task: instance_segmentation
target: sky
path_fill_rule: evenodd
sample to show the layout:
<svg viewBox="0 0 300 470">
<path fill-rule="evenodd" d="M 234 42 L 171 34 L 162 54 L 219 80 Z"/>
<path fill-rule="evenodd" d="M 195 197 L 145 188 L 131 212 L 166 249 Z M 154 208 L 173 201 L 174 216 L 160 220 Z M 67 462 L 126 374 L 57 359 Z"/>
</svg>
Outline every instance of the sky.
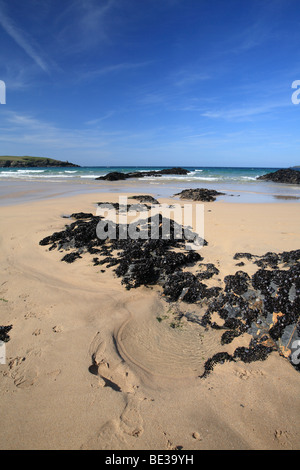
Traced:
<svg viewBox="0 0 300 470">
<path fill-rule="evenodd" d="M 0 0 L 0 80 L 5 84 L 6 98 L 0 105 L 0 155 L 24 155 L 41 156 L 66 160 L 84 166 L 201 166 L 280 167 L 300 165 L 300 103 L 292 98 L 299 88 L 293 89 L 291 84 L 300 79 L 300 0 L 134 0 Z"/>
</svg>

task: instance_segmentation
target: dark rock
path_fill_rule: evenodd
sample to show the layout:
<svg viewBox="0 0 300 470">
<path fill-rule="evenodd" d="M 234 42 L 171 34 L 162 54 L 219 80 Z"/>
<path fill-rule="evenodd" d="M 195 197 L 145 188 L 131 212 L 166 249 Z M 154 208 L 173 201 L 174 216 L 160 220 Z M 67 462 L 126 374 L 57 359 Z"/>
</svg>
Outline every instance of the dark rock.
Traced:
<svg viewBox="0 0 300 470">
<path fill-rule="evenodd" d="M 233 259 L 238 260 L 242 258 L 247 258 L 245 259 L 251 260 L 253 257 L 253 255 L 249 253 L 236 253 L 233 258 Z"/>
<path fill-rule="evenodd" d="M 221 193 L 215 190 L 213 190 L 202 188 L 198 188 L 196 189 L 190 189 L 184 190 L 179 193 L 175 194 L 175 196 L 180 196 L 181 199 L 190 199 L 194 201 L 196 201 L 211 202 L 216 200 L 216 196 L 223 195 L 225 193 Z"/>
<path fill-rule="evenodd" d="M 159 204 L 158 200 L 153 197 L 149 195 L 140 195 L 136 196 L 132 196 L 131 199 L 135 199 L 142 203 L 148 203 L 146 202 L 153 204 Z"/>
<path fill-rule="evenodd" d="M 270 266 L 268 267 L 276 268 L 280 259 L 279 255 L 275 253 L 269 252 L 268 252 L 255 262 L 259 267 L 265 267 Z"/>
<path fill-rule="evenodd" d="M 211 358 L 207 360 L 204 366 L 205 371 L 204 372 L 200 377 L 201 378 L 206 378 L 213 369 L 218 363 L 223 363 L 226 361 L 230 361 L 228 362 L 234 361 L 234 359 L 231 355 L 226 352 L 221 352 L 216 354 Z"/>
<path fill-rule="evenodd" d="M 4 342 L 8 342 L 10 340 L 10 336 L 8 334 L 12 328 L 12 325 L 8 325 L 10 326 L 0 326 L 0 341 Z"/>
<path fill-rule="evenodd" d="M 250 346 L 249 348 L 241 347 L 237 348 L 234 353 L 234 358 L 236 359 L 237 358 L 241 360 L 246 363 L 248 363 L 256 361 L 262 361 L 266 360 L 269 354 L 274 350 L 272 347 L 269 347 L 259 344 L 255 346 Z"/>
<path fill-rule="evenodd" d="M 127 179 L 127 177 L 124 173 L 118 172 L 111 172 L 106 175 L 101 177 L 96 178 L 96 180 L 101 180 L 114 181 L 123 180 Z"/>
<path fill-rule="evenodd" d="M 203 279 L 209 279 L 213 277 L 215 275 L 219 274 L 219 270 L 214 265 L 210 263 L 206 264 L 202 263 L 203 264 L 199 264 L 199 266 L 201 269 L 201 270 L 197 272 L 197 278 L 202 280 Z"/>
<path fill-rule="evenodd" d="M 156 176 L 159 177 L 163 175 L 185 175 L 191 172 L 190 171 L 179 167 L 177 168 L 165 169 L 161 170 L 128 172 L 128 173 L 115 172 L 111 172 L 104 176 L 98 177 L 97 176 L 96 180 L 103 180 L 112 181 L 123 180 L 131 178 L 140 178 L 152 176 Z"/>
<path fill-rule="evenodd" d="M 230 344 L 233 340 L 235 338 L 239 336 L 240 336 L 241 333 L 238 331 L 232 330 L 228 330 L 224 332 L 221 338 L 221 343 L 222 345 L 226 344 Z"/>
<path fill-rule="evenodd" d="M 76 259 L 81 258 L 80 254 L 78 253 L 71 253 L 66 255 L 62 258 L 61 262 L 62 261 L 64 261 L 68 263 L 73 263 Z"/>
<path fill-rule="evenodd" d="M 257 180 L 269 181 L 281 183 L 292 184 L 300 184 L 300 172 L 295 169 L 281 169 L 274 172 L 263 175 L 257 178 Z"/>
<path fill-rule="evenodd" d="M 182 168 L 180 167 L 174 167 L 170 169 L 166 169 L 160 170 L 156 172 L 157 174 L 166 175 L 186 175 L 191 172 L 190 171 Z"/>
<path fill-rule="evenodd" d="M 273 348 L 261 345 L 252 346 L 252 345 L 248 348 L 240 347 L 236 349 L 233 355 L 231 355 L 226 352 L 221 352 L 216 354 L 211 358 L 207 360 L 204 367 L 205 369 L 204 373 L 199 378 L 206 378 L 212 371 L 215 366 L 219 363 L 223 364 L 225 361 L 230 362 L 235 362 L 236 360 L 240 360 L 246 363 L 257 361 L 262 361 L 266 360 L 268 356 L 273 350 Z"/>
<path fill-rule="evenodd" d="M 87 219 L 83 213 L 84 220 L 78 219 L 60 232 L 56 232 L 51 236 L 47 237 L 40 241 L 40 246 L 51 245 L 51 249 L 74 249 L 78 250 L 64 256 L 62 260 L 71 264 L 85 252 L 104 256 L 105 259 L 93 258 L 94 265 L 118 266 L 115 270 L 117 276 L 122 277 L 122 281 L 128 289 L 137 287 L 141 285 L 148 285 L 165 282 L 168 276 L 183 267 L 192 265 L 203 258 L 195 251 L 175 252 L 172 248 L 180 248 L 185 250 L 186 239 L 184 233 L 182 240 L 176 237 L 177 224 L 172 220 L 167 220 L 159 214 L 143 221 L 148 238 L 131 239 L 129 235 L 123 239 L 118 236 L 121 232 L 126 235 L 131 225 L 124 225 L 114 224 L 116 239 L 98 239 L 97 234 L 97 225 L 102 218 L 93 216 Z M 162 229 L 165 222 L 170 229 L 169 238 L 162 239 Z M 153 234 L 151 230 L 153 225 L 159 229 L 155 239 L 149 237 Z M 111 256 L 115 249 L 119 251 L 117 256 Z"/>
<path fill-rule="evenodd" d="M 224 281 L 226 285 L 225 290 L 225 292 L 232 291 L 236 294 L 240 294 L 239 295 L 244 293 L 248 290 L 250 278 L 248 274 L 242 271 L 238 271 L 235 275 L 229 275 L 224 278 Z"/>
<path fill-rule="evenodd" d="M 93 214 L 89 213 L 85 213 L 82 212 L 78 213 L 74 213 L 70 215 L 70 218 L 73 218 L 77 220 L 78 219 L 89 219 L 93 217 Z"/>
</svg>

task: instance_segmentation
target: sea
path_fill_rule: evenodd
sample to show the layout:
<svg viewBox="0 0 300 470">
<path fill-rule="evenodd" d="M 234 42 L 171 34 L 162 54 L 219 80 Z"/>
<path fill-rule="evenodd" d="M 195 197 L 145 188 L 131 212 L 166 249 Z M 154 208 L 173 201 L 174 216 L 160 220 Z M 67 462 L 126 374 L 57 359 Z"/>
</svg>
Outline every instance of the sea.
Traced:
<svg viewBox="0 0 300 470">
<path fill-rule="evenodd" d="M 96 180 L 99 176 L 103 176 L 112 171 L 122 172 L 162 170 L 169 167 L 147 167 L 143 166 L 127 167 L 83 167 L 54 168 L 0 168 L 0 200 L 15 199 L 15 195 L 22 193 L 23 202 L 30 199 L 88 192 L 136 192 L 153 195 L 155 197 L 171 197 L 182 190 L 192 188 L 200 188 L 215 189 L 225 194 L 217 199 L 232 202 L 265 202 L 300 202 L 300 185 L 283 184 L 256 180 L 260 176 L 277 170 L 280 168 L 232 167 L 183 167 L 191 172 L 186 175 L 178 175 L 148 176 L 120 181 L 112 182 Z"/>
</svg>

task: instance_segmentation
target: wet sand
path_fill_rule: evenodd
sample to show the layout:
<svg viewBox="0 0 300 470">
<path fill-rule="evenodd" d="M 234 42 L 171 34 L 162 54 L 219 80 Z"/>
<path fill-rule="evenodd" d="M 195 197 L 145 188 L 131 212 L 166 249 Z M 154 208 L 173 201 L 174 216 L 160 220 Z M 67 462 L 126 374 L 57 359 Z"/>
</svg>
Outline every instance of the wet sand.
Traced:
<svg viewBox="0 0 300 470">
<path fill-rule="evenodd" d="M 0 366 L 1 381 L 0 388 L 2 419 L 0 441 L 0 449 L 150 449 L 169 450 L 181 447 L 186 450 L 215 449 L 300 449 L 300 375 L 286 359 L 273 352 L 266 361 L 247 364 L 240 362 L 219 364 L 206 379 L 200 379 L 205 361 L 215 352 L 221 351 L 218 330 L 205 333 L 201 326 L 184 321 L 180 328 L 171 328 L 177 306 L 169 305 L 160 295 L 159 288 L 142 287 L 127 291 L 112 270 L 93 265 L 89 256 L 84 256 L 73 264 L 61 263 L 62 253 L 39 245 L 40 240 L 56 231 L 62 230 L 69 221 L 61 216 L 75 212 L 95 212 L 97 201 L 117 201 L 120 194 L 109 192 L 53 198 L 1 207 L 0 296 L 1 325 L 13 325 L 6 348 L 6 364 Z M 232 204 L 221 202 L 205 203 L 205 238 L 209 243 L 201 251 L 205 263 L 214 263 L 220 271 L 220 277 L 237 272 L 235 252 L 248 252 L 261 255 L 269 251 L 279 252 L 299 249 L 300 223 L 299 204 L 286 202 L 271 204 Z M 239 345 L 248 345 L 249 337 L 245 334 L 221 349 L 230 352 Z M 247 262 L 243 269 L 252 274 L 255 267 Z M 159 201 L 174 203 L 174 199 Z"/>
<path fill-rule="evenodd" d="M 218 197 L 218 201 L 233 203 L 264 203 L 293 202 L 298 203 L 300 198 L 300 188 L 296 185 L 275 183 L 263 181 L 248 182 L 242 183 L 234 181 L 230 182 L 215 181 L 211 182 L 203 181 L 195 181 L 185 176 L 183 180 L 158 178 L 149 180 L 145 178 L 111 182 L 107 181 L 97 181 L 91 178 L 49 179 L 25 179 L 0 180 L 0 206 L 19 204 L 39 200 L 88 194 L 112 194 L 135 193 L 146 194 L 150 193 L 159 198 L 170 198 L 183 190 L 190 188 L 201 188 L 214 189 L 225 194 Z"/>
</svg>

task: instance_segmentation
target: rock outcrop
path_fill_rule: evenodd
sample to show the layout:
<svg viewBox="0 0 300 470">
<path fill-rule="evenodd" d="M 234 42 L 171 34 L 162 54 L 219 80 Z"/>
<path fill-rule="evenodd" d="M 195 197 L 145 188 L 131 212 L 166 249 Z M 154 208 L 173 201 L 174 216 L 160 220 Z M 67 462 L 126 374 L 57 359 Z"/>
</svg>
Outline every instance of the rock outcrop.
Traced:
<svg viewBox="0 0 300 470">
<path fill-rule="evenodd" d="M 131 178 L 140 178 L 152 176 L 157 177 L 164 175 L 187 175 L 190 171 L 179 167 L 177 168 L 165 169 L 161 170 L 145 171 L 138 171 L 126 173 L 118 172 L 111 172 L 103 176 L 97 177 L 96 180 L 101 180 L 112 181 L 123 180 Z"/>
<path fill-rule="evenodd" d="M 202 188 L 197 188 L 195 189 L 190 189 L 184 190 L 181 192 L 174 195 L 176 196 L 180 196 L 181 199 L 190 199 L 194 201 L 211 202 L 212 202 L 216 200 L 216 196 L 223 195 L 225 194 L 220 192 L 213 190 Z"/>
<path fill-rule="evenodd" d="M 269 181 L 281 183 L 292 184 L 300 184 L 300 171 L 299 171 L 295 169 L 281 169 L 274 172 L 263 175 L 257 178 L 257 180 Z"/>
</svg>

